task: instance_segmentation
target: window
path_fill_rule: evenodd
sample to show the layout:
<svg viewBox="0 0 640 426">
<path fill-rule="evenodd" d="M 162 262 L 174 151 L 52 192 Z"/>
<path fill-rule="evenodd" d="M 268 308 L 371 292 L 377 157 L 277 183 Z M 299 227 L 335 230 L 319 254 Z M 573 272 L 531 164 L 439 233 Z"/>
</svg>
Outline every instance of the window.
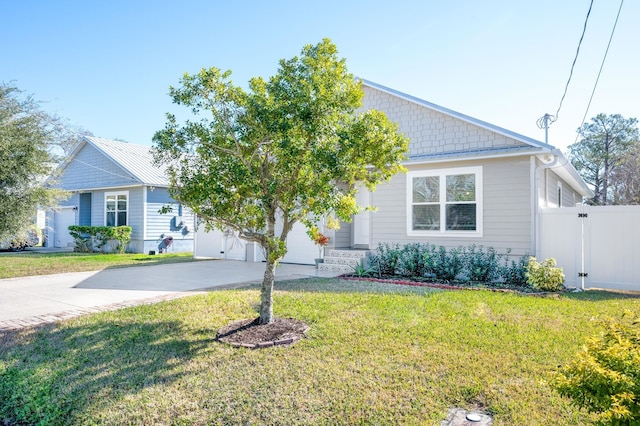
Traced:
<svg viewBox="0 0 640 426">
<path fill-rule="evenodd" d="M 563 195 L 562 186 L 561 182 L 558 182 L 557 185 L 557 207 L 562 207 L 562 197 Z"/>
<path fill-rule="evenodd" d="M 482 196 L 481 167 L 469 167 L 465 168 L 409 172 L 407 176 L 407 231 L 409 235 L 450 235 L 461 234 L 473 236 L 482 236 L 482 213 L 481 204 Z"/>
<path fill-rule="evenodd" d="M 105 193 L 105 209 L 106 207 L 105 222 L 105 226 L 123 226 L 127 225 L 128 219 L 128 192 L 119 192 L 115 193 Z"/>
</svg>

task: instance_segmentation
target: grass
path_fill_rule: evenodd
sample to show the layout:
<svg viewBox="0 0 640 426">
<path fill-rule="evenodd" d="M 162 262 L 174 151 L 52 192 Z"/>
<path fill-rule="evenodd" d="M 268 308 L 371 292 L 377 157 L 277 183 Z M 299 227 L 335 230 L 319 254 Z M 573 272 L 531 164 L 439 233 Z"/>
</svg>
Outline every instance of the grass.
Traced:
<svg viewBox="0 0 640 426">
<path fill-rule="evenodd" d="M 215 341 L 216 330 L 237 319 L 255 317 L 259 295 L 257 289 L 221 290 L 162 303 L 85 316 L 45 327 L 0 335 L 0 422 L 27 424 L 142 424 L 206 425 L 211 424 L 440 424 L 452 406 L 492 413 L 496 425 L 589 424 L 589 417 L 562 398 L 547 384 L 559 366 L 569 361 L 595 329 L 592 317 L 617 314 L 625 309 L 640 310 L 640 299 L 625 295 L 600 292 L 541 297 L 483 291 L 445 291 L 334 279 L 309 279 L 276 284 L 275 315 L 301 319 L 311 326 L 308 337 L 294 345 L 255 350 L 233 348 Z"/>
<path fill-rule="evenodd" d="M 192 253 L 181 253 L 156 255 L 134 254 L 103 254 L 81 253 L 42 253 L 25 251 L 18 253 L 3 253 L 0 257 L 0 279 L 28 276 L 73 272 L 92 271 L 115 267 L 122 267 L 129 266 L 193 261 Z"/>
</svg>

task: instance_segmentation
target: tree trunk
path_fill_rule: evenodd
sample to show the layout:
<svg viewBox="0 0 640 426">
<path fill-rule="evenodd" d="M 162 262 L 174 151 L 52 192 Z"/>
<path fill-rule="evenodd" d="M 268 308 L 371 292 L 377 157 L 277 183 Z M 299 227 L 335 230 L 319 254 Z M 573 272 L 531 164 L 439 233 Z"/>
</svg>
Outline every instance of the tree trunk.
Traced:
<svg viewBox="0 0 640 426">
<path fill-rule="evenodd" d="M 261 293 L 260 316 L 259 323 L 263 325 L 268 324 L 273 322 L 273 290 L 277 263 L 269 260 L 269 256 L 267 256 L 267 261 L 261 289 Z"/>
</svg>

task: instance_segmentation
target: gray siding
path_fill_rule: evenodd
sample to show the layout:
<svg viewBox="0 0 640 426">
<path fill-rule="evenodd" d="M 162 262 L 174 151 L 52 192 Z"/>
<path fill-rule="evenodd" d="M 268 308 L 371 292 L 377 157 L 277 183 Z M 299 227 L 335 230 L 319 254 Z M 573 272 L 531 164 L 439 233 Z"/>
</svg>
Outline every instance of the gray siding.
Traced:
<svg viewBox="0 0 640 426">
<path fill-rule="evenodd" d="M 130 185 L 135 184 L 139 182 L 115 163 L 106 157 L 91 145 L 86 144 L 77 154 L 75 158 L 66 166 L 58 180 L 58 186 L 66 190 L 79 190 L 95 188 L 114 187 Z"/>
<path fill-rule="evenodd" d="M 408 236 L 407 231 L 407 222 L 406 175 L 402 174 L 394 176 L 389 184 L 381 184 L 372 195 L 372 203 L 379 209 L 371 214 L 372 227 L 371 242 L 374 248 L 381 242 L 405 244 L 411 242 L 426 242 L 451 248 L 473 244 L 493 247 L 501 252 L 511 249 L 514 255 L 528 254 L 531 249 L 531 217 L 530 166 L 529 157 L 433 164 L 422 166 L 411 166 L 408 170 L 432 170 L 483 165 L 482 177 L 483 183 L 483 237 L 457 236 Z"/>
<path fill-rule="evenodd" d="M 368 86 L 363 86 L 364 96 L 362 110 L 376 109 L 384 111 L 389 119 L 399 124 L 399 130 L 411 139 L 409 157 L 419 156 L 474 151 L 486 149 L 524 147 L 529 147 L 526 144 L 452 117 Z"/>
<path fill-rule="evenodd" d="M 352 223 L 350 222 L 344 223 L 346 222 L 340 222 L 340 229 L 336 230 L 334 236 L 334 248 L 352 248 Z"/>
<path fill-rule="evenodd" d="M 541 195 L 546 198 L 546 203 L 541 203 L 541 206 L 552 207 L 558 207 L 557 197 L 558 183 L 562 183 L 562 207 L 574 207 L 576 203 L 580 203 L 582 201 L 582 197 L 576 192 L 554 172 L 546 168 L 544 177 L 545 181 L 544 186 L 546 189 L 546 193 Z"/>
</svg>

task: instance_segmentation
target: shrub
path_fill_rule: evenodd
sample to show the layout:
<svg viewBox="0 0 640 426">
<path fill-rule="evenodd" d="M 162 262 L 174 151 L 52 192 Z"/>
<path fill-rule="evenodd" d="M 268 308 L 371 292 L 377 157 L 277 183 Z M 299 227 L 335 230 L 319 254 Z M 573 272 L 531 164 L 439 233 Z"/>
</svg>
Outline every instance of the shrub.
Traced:
<svg viewBox="0 0 640 426">
<path fill-rule="evenodd" d="M 483 282 L 488 282 L 497 279 L 500 274 L 500 260 L 503 255 L 496 253 L 495 248 L 489 247 L 484 251 L 482 245 L 477 248 L 475 244 L 470 246 L 468 250 L 463 250 L 463 254 L 465 267 L 468 274 L 468 278 L 472 281 Z"/>
<path fill-rule="evenodd" d="M 500 274 L 506 283 L 519 286 L 523 286 L 527 285 L 526 268 L 531 256 L 525 255 L 516 260 L 509 260 L 508 257 L 505 261 L 505 265 L 501 269 Z"/>
<path fill-rule="evenodd" d="M 536 257 L 531 257 L 526 267 L 526 277 L 527 281 L 534 289 L 544 291 L 558 291 L 563 288 L 564 278 L 562 268 L 556 267 L 556 261 L 552 258 L 547 258 L 541 263 L 537 262 Z"/>
<path fill-rule="evenodd" d="M 430 246 L 428 244 L 416 243 L 410 243 L 403 246 L 398 257 L 396 268 L 397 273 L 400 275 L 410 277 L 424 277 L 427 272 L 432 272 L 428 263 L 429 259 Z M 435 246 L 432 247 L 435 251 Z"/>
<path fill-rule="evenodd" d="M 96 251 L 105 252 L 105 247 L 108 243 L 112 252 L 124 253 L 127 245 L 131 239 L 132 228 L 128 226 L 111 227 L 103 226 L 69 226 L 69 233 L 74 238 L 75 246 L 74 250 L 78 252 L 92 252 Z"/>
<path fill-rule="evenodd" d="M 590 339 L 571 364 L 561 369 L 553 383 L 560 394 L 571 398 L 575 404 L 597 414 L 597 418 L 600 424 L 623 425 L 640 423 L 640 319 L 637 313 L 626 311 L 619 320 L 610 319 L 599 322 L 603 329 L 599 335 Z"/>
<path fill-rule="evenodd" d="M 461 249 L 452 249 L 447 253 L 445 246 L 440 246 L 436 255 L 435 253 L 434 272 L 437 278 L 446 281 L 452 281 L 463 270 L 464 266 L 463 260 L 461 254 Z"/>
<path fill-rule="evenodd" d="M 370 263 L 375 270 L 380 274 L 388 275 L 392 275 L 396 273 L 396 268 L 401 251 L 398 244 L 390 245 L 387 243 L 379 243 L 374 253 L 370 254 Z"/>
<path fill-rule="evenodd" d="M 481 246 L 472 245 L 467 248 L 460 247 L 447 251 L 446 247 L 425 243 L 411 243 L 401 246 L 397 244 L 379 243 L 375 251 L 370 254 L 368 263 L 371 267 L 370 272 L 377 272 L 378 276 L 387 275 L 401 275 L 407 277 L 423 278 L 427 277 L 444 281 L 452 281 L 456 279 L 463 279 L 485 283 L 502 279 L 508 284 L 523 286 L 527 285 L 526 269 L 529 256 L 523 256 L 516 260 L 509 261 L 510 250 L 505 254 L 497 253 L 495 249 L 491 247 L 485 249 Z M 504 266 L 500 263 L 505 259 Z"/>
</svg>

